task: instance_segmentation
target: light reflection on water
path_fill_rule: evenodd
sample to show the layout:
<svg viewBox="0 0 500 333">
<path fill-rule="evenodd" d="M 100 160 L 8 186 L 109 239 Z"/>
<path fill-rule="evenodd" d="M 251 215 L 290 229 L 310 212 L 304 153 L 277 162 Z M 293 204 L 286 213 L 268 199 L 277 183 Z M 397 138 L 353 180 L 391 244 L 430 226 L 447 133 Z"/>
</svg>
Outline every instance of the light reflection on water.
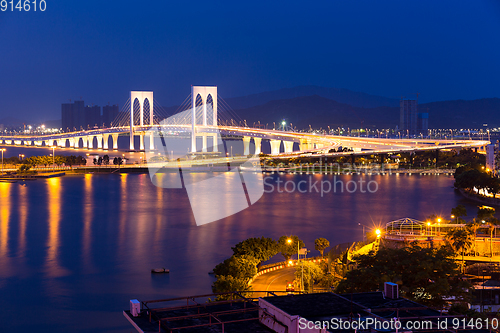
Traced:
<svg viewBox="0 0 500 333">
<path fill-rule="evenodd" d="M 128 332 L 132 330 L 121 314 L 131 298 L 146 299 L 163 298 L 208 293 L 213 279 L 208 274 L 217 263 L 231 255 L 231 246 L 246 238 L 264 236 L 278 238 L 282 235 L 299 234 L 314 255 L 314 238 L 325 237 L 333 244 L 362 239 L 362 230 L 357 224 L 381 223 L 406 216 L 421 219 L 431 214 L 447 216 L 451 208 L 460 203 L 466 204 L 470 214 L 475 214 L 475 204 L 467 202 L 452 190 L 453 179 L 445 176 L 371 176 L 366 179 L 379 182 L 378 193 L 328 193 L 323 198 L 317 193 L 267 193 L 254 205 L 248 209 L 219 221 L 200 226 L 196 225 L 186 191 L 182 189 L 165 189 L 153 186 L 148 174 L 127 174 L 93 175 L 89 174 L 29 182 L 25 186 L 0 182 L 0 298 L 9 307 L 0 313 L 0 331 L 81 332 Z M 150 275 L 150 268 L 165 267 L 171 270 L 170 275 Z M 282 175 L 281 179 L 297 182 L 310 176 Z M 159 182 L 170 182 L 176 174 L 161 174 Z M 314 180 L 335 179 L 331 176 L 313 175 Z M 234 195 L 228 188 L 226 200 L 235 200 Z M 360 176 L 351 175 L 340 178 L 345 182 Z M 193 174 L 195 181 L 206 176 Z M 203 202 L 209 208 L 211 202 Z"/>
</svg>

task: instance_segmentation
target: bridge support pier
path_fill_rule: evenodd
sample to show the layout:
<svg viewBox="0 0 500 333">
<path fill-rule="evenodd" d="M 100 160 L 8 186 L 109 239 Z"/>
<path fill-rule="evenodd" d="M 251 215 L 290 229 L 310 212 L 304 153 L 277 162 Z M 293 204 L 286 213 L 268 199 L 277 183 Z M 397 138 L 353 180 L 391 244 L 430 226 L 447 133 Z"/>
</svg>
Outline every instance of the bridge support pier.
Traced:
<svg viewBox="0 0 500 333">
<path fill-rule="evenodd" d="M 271 138 L 270 142 L 271 148 L 271 155 L 276 155 L 280 153 L 280 148 L 281 140 L 272 140 Z"/>
<path fill-rule="evenodd" d="M 255 151 L 255 155 L 257 155 L 261 154 L 261 143 L 262 139 L 260 138 L 255 138 L 254 136 L 253 140 L 254 138 Z"/>
<path fill-rule="evenodd" d="M 102 149 L 103 147 L 102 148 L 103 139 L 103 135 L 96 135 L 97 141 L 97 147 L 98 149 Z"/>
<path fill-rule="evenodd" d="M 283 141 L 285 154 L 286 153 L 292 153 L 293 151 L 293 146 L 294 142 L 292 141 Z"/>
<path fill-rule="evenodd" d="M 76 137 L 74 143 L 74 148 L 76 149 L 80 148 L 79 141 L 80 143 L 80 137 Z"/>
<path fill-rule="evenodd" d="M 22 140 L 14 140 L 14 144 L 17 145 L 21 145 L 22 144 Z"/>
<path fill-rule="evenodd" d="M 108 150 L 108 144 L 109 138 L 109 134 L 103 134 L 103 148 L 104 150 Z"/>
<path fill-rule="evenodd" d="M 140 149 L 141 151 L 145 150 L 144 139 L 145 136 L 144 133 L 141 133 L 140 136 Z"/>
<path fill-rule="evenodd" d="M 74 138 L 70 138 L 69 141 L 69 146 L 72 148 L 74 148 L 75 144 L 75 140 Z"/>
<path fill-rule="evenodd" d="M 94 136 L 88 136 L 88 149 L 93 149 L 93 144 Z"/>
<path fill-rule="evenodd" d="M 134 133 L 133 129 L 131 129 L 130 134 L 130 144 L 129 149 L 131 150 L 135 150 L 134 145 Z"/>
<path fill-rule="evenodd" d="M 250 141 L 251 137 L 245 137 L 244 135 L 243 139 L 244 151 L 244 156 L 246 156 L 250 155 Z"/>
<path fill-rule="evenodd" d="M 66 146 L 66 139 L 61 139 L 59 140 L 58 141 L 58 146 L 62 148 L 65 148 Z"/>
<path fill-rule="evenodd" d="M 80 138 L 82 138 L 82 147 L 84 148 L 88 148 L 88 140 L 89 142 L 88 136 L 84 136 Z"/>
<path fill-rule="evenodd" d="M 22 143 L 26 146 L 31 146 L 31 142 L 29 141 L 25 141 Z"/>
<path fill-rule="evenodd" d="M 211 136 L 212 138 L 213 152 L 218 152 L 218 136 L 219 135 L 215 134 Z"/>
<path fill-rule="evenodd" d="M 204 134 L 202 136 L 202 152 L 207 152 L 207 136 L 208 135 Z"/>
<path fill-rule="evenodd" d="M 120 135 L 116 134 L 112 134 L 111 137 L 112 135 L 113 146 L 113 150 L 118 150 L 118 136 Z"/>
<path fill-rule="evenodd" d="M 5 143 L 11 145 L 13 141 L 11 140 L 5 140 Z"/>
<path fill-rule="evenodd" d="M 149 137 L 149 141 L 150 151 L 153 151 L 155 149 L 154 142 L 154 133 L 152 132 Z"/>
</svg>

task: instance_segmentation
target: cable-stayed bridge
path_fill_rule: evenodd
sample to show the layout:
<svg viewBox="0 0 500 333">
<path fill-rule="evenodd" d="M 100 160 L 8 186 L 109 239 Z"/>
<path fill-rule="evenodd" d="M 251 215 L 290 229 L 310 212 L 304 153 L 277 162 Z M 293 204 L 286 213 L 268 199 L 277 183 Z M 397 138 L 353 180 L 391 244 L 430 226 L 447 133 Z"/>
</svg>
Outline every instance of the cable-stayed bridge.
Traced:
<svg viewBox="0 0 500 333">
<path fill-rule="evenodd" d="M 165 139 L 187 139 L 188 145 L 183 148 L 185 154 L 193 156 L 200 154 L 221 154 L 226 157 L 225 145 L 220 138 L 229 136 L 243 140 L 244 155 L 261 154 L 262 140 L 269 140 L 271 148 L 271 155 L 285 157 L 314 154 L 319 155 L 347 154 L 352 155 L 377 154 L 444 149 L 458 149 L 468 147 L 485 147 L 490 141 L 468 140 L 399 139 L 338 136 L 249 127 L 217 94 L 217 86 L 191 86 L 191 93 L 173 115 L 169 115 L 154 99 L 152 91 L 131 91 L 130 97 L 109 128 L 104 128 L 74 131 L 54 134 L 0 135 L 0 144 L 28 147 L 54 147 L 96 150 L 118 150 L 118 136 L 129 136 L 129 151 L 168 152 L 169 147 L 165 145 Z M 139 137 L 139 147 L 136 146 L 134 137 Z M 339 148 L 349 151 L 339 153 Z M 250 149 L 252 140 L 255 149 Z"/>
</svg>

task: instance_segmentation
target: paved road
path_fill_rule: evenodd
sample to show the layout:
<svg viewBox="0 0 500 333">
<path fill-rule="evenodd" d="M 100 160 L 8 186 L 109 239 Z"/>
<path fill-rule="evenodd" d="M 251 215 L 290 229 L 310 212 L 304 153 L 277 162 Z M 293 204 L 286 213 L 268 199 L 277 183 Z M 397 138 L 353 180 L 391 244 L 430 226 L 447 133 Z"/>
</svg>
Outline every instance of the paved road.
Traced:
<svg viewBox="0 0 500 333">
<path fill-rule="evenodd" d="M 270 272 L 262 275 L 258 277 L 253 281 L 252 286 L 254 290 L 259 291 L 282 291 L 276 294 L 286 294 L 286 283 L 294 280 L 295 267 L 289 267 L 283 269 Z M 254 297 L 263 297 L 267 296 L 265 292 L 260 293 L 254 293 Z"/>
</svg>

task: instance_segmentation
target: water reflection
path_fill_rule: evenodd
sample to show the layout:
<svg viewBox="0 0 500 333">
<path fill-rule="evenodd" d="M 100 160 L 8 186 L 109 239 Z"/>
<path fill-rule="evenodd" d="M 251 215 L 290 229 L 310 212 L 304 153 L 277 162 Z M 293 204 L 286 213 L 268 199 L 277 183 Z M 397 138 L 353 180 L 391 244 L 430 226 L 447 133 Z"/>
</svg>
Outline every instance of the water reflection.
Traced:
<svg viewBox="0 0 500 333">
<path fill-rule="evenodd" d="M 333 244 L 362 239 L 362 230 L 357 223 L 385 222 L 407 216 L 423 220 L 427 215 L 448 213 L 450 208 L 462 202 L 471 213 L 477 211 L 475 203 L 468 203 L 452 191 L 453 178 L 442 177 L 371 176 L 380 184 L 378 193 L 330 193 L 322 197 L 319 193 L 265 193 L 261 199 L 247 209 L 219 221 L 197 227 L 186 189 L 164 189 L 153 186 L 147 175 L 131 174 L 93 175 L 68 176 L 56 179 L 33 181 L 23 188 L 17 184 L 0 183 L 0 299 L 10 306 L 0 316 L 0 332 L 23 332 L 36 329 L 43 332 L 104 332 L 123 333 L 132 331 L 121 313 L 130 298 L 146 299 L 165 298 L 208 293 L 213 279 L 208 273 L 218 263 L 232 254 L 231 247 L 249 237 L 271 237 L 276 239 L 283 235 L 298 234 L 308 247 L 313 248 L 315 238 L 325 237 Z M 212 198 L 192 193 L 205 209 L 217 209 Z M 236 204 L 229 178 L 223 185 L 225 199 Z M 168 267 L 171 271 L 170 275 L 151 276 L 150 269 L 154 267 Z M 308 180 L 308 176 L 281 175 L 283 181 Z M 170 181 L 171 174 L 157 174 L 161 183 Z M 358 179 L 355 175 L 338 178 L 345 182 Z M 193 173 L 194 181 L 199 181 L 203 175 Z M 23 321 L 25 312 L 30 314 L 30 321 Z M 332 177 L 312 176 L 315 181 Z"/>
<path fill-rule="evenodd" d="M 17 257 L 24 259 L 26 251 L 26 236 L 28 213 L 29 209 L 28 194 L 28 188 L 24 183 L 24 186 L 20 186 L 18 190 L 18 203 L 19 225 L 18 248 Z"/>
<path fill-rule="evenodd" d="M 48 228 L 47 251 L 45 264 L 46 266 L 46 273 L 48 277 L 59 277 L 68 274 L 67 270 L 61 267 L 60 262 L 60 238 L 59 240 L 60 232 L 61 210 L 62 201 L 61 194 L 61 178 L 52 178 L 47 180 L 48 219 Z"/>
<path fill-rule="evenodd" d="M 9 235 L 9 226 L 11 210 L 11 199 L 10 195 L 12 184 L 8 183 L 0 182 L 0 263 L 2 263 L 0 272 L 0 276 L 4 276 L 9 274 L 10 270 L 9 268 L 10 258 L 8 255 Z"/>
<path fill-rule="evenodd" d="M 83 210 L 83 226 L 82 255 L 84 264 L 88 270 L 92 270 L 91 254 L 92 242 L 92 222 L 94 219 L 94 202 L 92 180 L 93 175 L 87 173 L 84 177 L 83 192 L 83 196 L 82 200 L 84 209 Z"/>
</svg>

